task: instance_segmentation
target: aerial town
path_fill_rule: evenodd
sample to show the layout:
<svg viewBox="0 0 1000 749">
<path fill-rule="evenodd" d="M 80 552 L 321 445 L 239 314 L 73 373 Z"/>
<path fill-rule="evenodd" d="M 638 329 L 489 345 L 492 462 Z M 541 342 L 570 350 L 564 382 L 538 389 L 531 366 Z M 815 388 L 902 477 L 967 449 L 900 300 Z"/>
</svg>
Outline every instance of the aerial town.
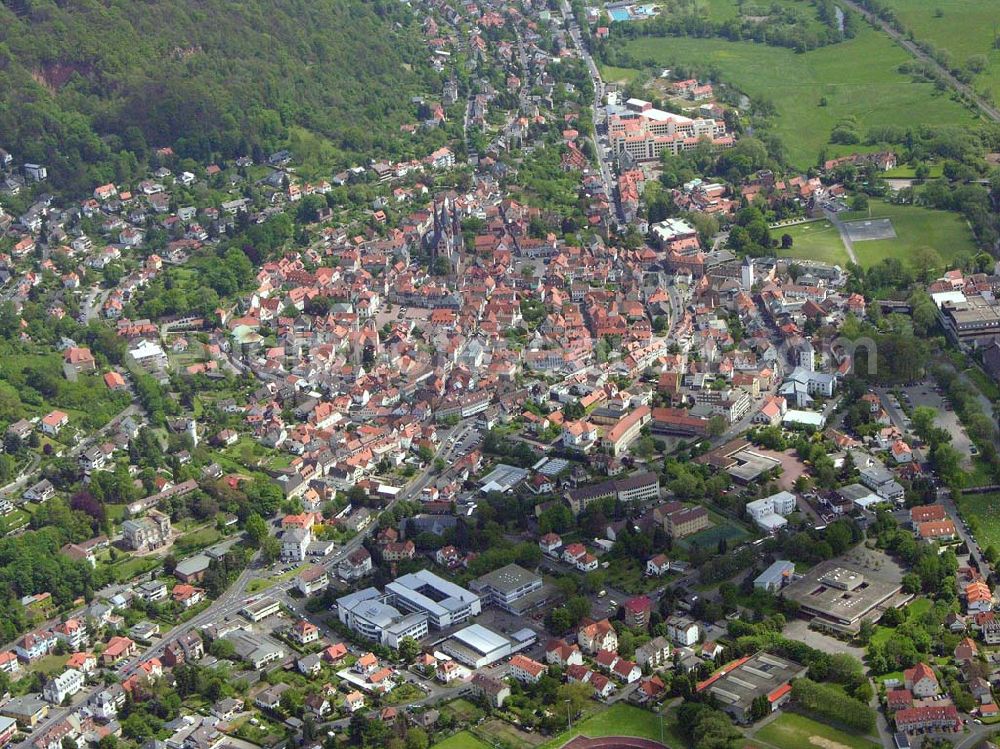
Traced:
<svg viewBox="0 0 1000 749">
<path fill-rule="evenodd" d="M 776 106 L 712 66 L 663 62 L 649 51 L 664 32 L 687 44 L 703 34 L 669 26 L 675 4 L 410 0 L 425 79 L 442 85 L 408 101 L 395 146 L 319 169 L 321 148 L 302 137 L 282 149 L 193 158 L 182 143 L 150 141 L 147 160 L 73 193 L 50 172 L 60 167 L 0 142 L 0 617 L 0 747 L 30 749 L 215 749 L 381 747 L 396 749 L 801 749 L 988 747 L 1000 724 L 1000 602 L 994 565 L 1000 563 L 1000 272 L 994 214 L 969 205 L 993 189 L 1000 137 L 966 154 L 946 130 L 850 140 L 840 120 L 818 159 L 776 158 L 766 130 Z M 809 3 L 790 0 L 740 16 L 753 47 L 793 46 L 749 36 L 782 13 L 841 26 L 842 44 L 886 35 L 895 28 L 874 5 Z M 938 84 L 975 110 L 977 93 L 943 69 Z"/>
</svg>

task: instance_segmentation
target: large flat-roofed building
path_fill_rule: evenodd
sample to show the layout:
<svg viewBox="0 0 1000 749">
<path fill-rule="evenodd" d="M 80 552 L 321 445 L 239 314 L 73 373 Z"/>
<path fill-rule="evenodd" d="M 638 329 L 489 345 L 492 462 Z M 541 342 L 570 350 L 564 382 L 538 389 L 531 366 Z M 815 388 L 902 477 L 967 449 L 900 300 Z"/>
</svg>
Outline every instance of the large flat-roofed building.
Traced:
<svg viewBox="0 0 1000 749">
<path fill-rule="evenodd" d="M 512 646 L 511 641 L 502 635 L 478 624 L 472 624 L 456 632 L 441 645 L 441 650 L 462 663 L 476 669 L 486 667 L 503 659 L 512 653 Z"/>
<path fill-rule="evenodd" d="M 484 603 L 495 606 L 516 615 L 521 615 L 541 604 L 550 597 L 544 586 L 542 577 L 531 572 L 515 564 L 510 564 L 480 577 L 470 583 L 470 588 L 481 595 Z"/>
<path fill-rule="evenodd" d="M 397 649 L 403 638 L 408 637 L 419 640 L 428 634 L 428 617 L 423 613 L 413 613 L 405 614 L 387 602 L 388 596 L 374 588 L 370 587 L 337 599 L 338 618 L 341 622 L 364 637 L 377 642 L 387 647 Z"/>
<path fill-rule="evenodd" d="M 481 601 L 478 595 L 427 570 L 421 570 L 400 577 L 386 586 L 389 603 L 407 612 L 426 614 L 431 626 L 437 629 L 444 629 L 464 622 L 481 613 Z"/>
<path fill-rule="evenodd" d="M 737 721 L 743 723 L 753 722 L 751 716 L 753 703 L 760 697 L 766 697 L 772 713 L 778 709 L 791 698 L 791 681 L 804 675 L 808 668 L 793 661 L 762 651 L 750 656 L 746 656 L 726 665 L 696 687 L 697 692 L 713 696 L 721 709 L 728 713 Z"/>
<path fill-rule="evenodd" d="M 240 611 L 243 616 L 252 622 L 256 623 L 268 617 L 278 613 L 280 610 L 280 603 L 275 599 L 268 597 L 264 597 L 260 599 L 244 606 Z"/>
<path fill-rule="evenodd" d="M 884 608 L 891 605 L 891 599 L 901 591 L 901 581 L 870 567 L 862 570 L 846 562 L 830 559 L 786 586 L 783 593 L 786 598 L 799 604 L 801 614 L 813 617 L 814 624 L 821 625 L 839 632 L 856 633 L 863 618 L 877 620 Z"/>
<path fill-rule="evenodd" d="M 992 338 L 1000 334 L 1000 306 L 994 300 L 978 295 L 966 295 L 960 292 L 933 293 L 932 298 L 938 306 L 940 320 L 946 333 L 955 343 L 975 345 L 978 341 Z"/>
</svg>

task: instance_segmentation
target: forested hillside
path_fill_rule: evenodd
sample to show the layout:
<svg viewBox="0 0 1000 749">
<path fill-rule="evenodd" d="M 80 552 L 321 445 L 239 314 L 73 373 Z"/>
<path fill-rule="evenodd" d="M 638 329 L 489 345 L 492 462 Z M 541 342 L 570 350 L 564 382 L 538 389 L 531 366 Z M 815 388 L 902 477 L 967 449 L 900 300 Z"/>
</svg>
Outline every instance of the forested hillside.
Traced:
<svg viewBox="0 0 1000 749">
<path fill-rule="evenodd" d="M 179 154 L 203 161 L 279 148 L 293 124 L 327 136 L 338 147 L 351 152 L 375 153 L 391 148 L 409 111 L 412 93 L 440 90 L 409 8 L 394 0 L 102 0 L 2 0 L 0 7 L 0 145 L 21 159 L 46 163 L 54 183 L 68 189 L 86 189 L 145 159 L 151 148 L 170 145 Z"/>
</svg>

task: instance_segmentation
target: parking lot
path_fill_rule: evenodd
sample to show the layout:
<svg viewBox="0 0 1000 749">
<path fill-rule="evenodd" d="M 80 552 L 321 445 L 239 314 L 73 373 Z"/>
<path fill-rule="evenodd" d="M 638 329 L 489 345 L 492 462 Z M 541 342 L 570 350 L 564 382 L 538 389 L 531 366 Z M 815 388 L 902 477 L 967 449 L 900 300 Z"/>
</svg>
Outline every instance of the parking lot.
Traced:
<svg viewBox="0 0 1000 749">
<path fill-rule="evenodd" d="M 915 408 L 922 406 L 931 408 L 936 411 L 935 425 L 947 431 L 951 436 L 951 444 L 963 457 L 964 462 L 967 466 L 971 465 L 973 444 L 961 424 L 956 413 L 952 410 L 947 410 L 944 397 L 935 391 L 932 384 L 928 383 L 909 387 L 902 388 L 902 392 L 909 396 L 910 407 Z"/>
<path fill-rule="evenodd" d="M 897 236 L 890 219 L 886 218 L 879 218 L 845 222 L 843 226 L 849 238 L 852 242 L 893 239 Z"/>
</svg>

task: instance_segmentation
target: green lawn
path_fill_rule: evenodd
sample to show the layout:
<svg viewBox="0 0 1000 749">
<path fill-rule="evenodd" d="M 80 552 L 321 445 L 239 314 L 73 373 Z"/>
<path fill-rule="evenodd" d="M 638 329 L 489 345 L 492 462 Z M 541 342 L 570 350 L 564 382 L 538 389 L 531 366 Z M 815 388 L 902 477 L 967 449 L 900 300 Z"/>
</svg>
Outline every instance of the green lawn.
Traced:
<svg viewBox="0 0 1000 749">
<path fill-rule="evenodd" d="M 476 737 L 468 731 L 462 731 L 444 740 L 433 745 L 432 749 L 491 749 L 490 745 L 487 744 Z"/>
<path fill-rule="evenodd" d="M 973 79 L 973 86 L 978 91 L 985 91 L 995 100 L 1000 100 L 1000 51 L 993 49 L 993 39 L 1000 9 L 994 0 L 887 0 L 886 4 L 892 7 L 904 25 L 918 40 L 930 42 L 936 49 L 947 51 L 955 64 L 963 67 L 972 55 L 984 55 L 987 61 L 987 67 Z"/>
<path fill-rule="evenodd" d="M 891 204 L 880 201 L 871 201 L 869 215 L 874 218 L 890 218 L 896 234 L 895 239 L 854 242 L 854 248 L 859 262 L 864 268 L 873 265 L 886 257 L 894 257 L 903 262 L 911 262 L 916 251 L 928 248 L 934 252 L 939 260 L 935 261 L 938 270 L 944 270 L 943 265 L 953 263 L 977 253 L 972 233 L 963 217 L 956 213 L 935 210 L 917 206 Z"/>
<path fill-rule="evenodd" d="M 790 226 L 776 227 L 771 230 L 772 236 L 779 239 L 785 234 L 792 236 L 793 242 L 791 249 L 778 249 L 779 256 L 801 259 L 821 261 L 845 267 L 849 258 L 838 230 L 829 221 L 819 220 Z"/>
<path fill-rule="evenodd" d="M 121 583 L 125 582 L 138 575 L 149 572 L 159 566 L 162 561 L 157 557 L 146 556 L 144 557 L 124 557 L 118 562 L 111 566 L 111 570 L 116 581 Z"/>
<path fill-rule="evenodd" d="M 68 659 L 68 655 L 61 655 L 50 654 L 34 662 L 31 666 L 31 670 L 48 675 L 52 675 L 62 671 Z"/>
<path fill-rule="evenodd" d="M 785 712 L 775 720 L 769 723 L 755 734 L 755 738 L 780 749 L 802 749 L 806 747 L 824 746 L 830 749 L 877 749 L 878 744 L 864 737 L 843 731 L 798 714 Z"/>
<path fill-rule="evenodd" d="M 652 739 L 657 741 L 661 741 L 661 716 L 628 704 L 620 702 L 574 725 L 573 729 L 565 732 L 542 745 L 539 749 L 556 749 L 577 735 L 584 735 L 592 738 L 610 736 L 628 736 Z M 685 746 L 676 729 L 676 724 L 670 714 L 662 717 L 662 736 L 666 744 L 673 749 L 681 749 Z"/>
<path fill-rule="evenodd" d="M 478 706 L 467 700 L 459 698 L 448 703 L 441 708 L 443 712 L 447 712 L 453 715 L 457 720 L 468 723 L 472 723 L 478 721 L 482 716 L 482 711 Z"/>
<path fill-rule="evenodd" d="M 600 65 L 601 75 L 605 83 L 614 83 L 629 84 L 640 75 L 640 71 L 632 68 L 626 68 L 603 65 Z"/>
<path fill-rule="evenodd" d="M 916 167 L 911 165 L 900 165 L 893 169 L 885 171 L 882 176 L 888 179 L 898 178 L 905 179 L 913 179 L 916 175 Z M 939 178 L 943 176 L 943 165 L 939 163 L 928 164 L 929 170 L 928 179 Z"/>
<path fill-rule="evenodd" d="M 298 574 L 309 566 L 304 564 L 298 566 L 287 572 L 265 579 L 258 578 L 250 580 L 247 587 L 248 593 L 255 593 L 269 588 L 278 583 L 287 581 L 293 578 Z"/>
<path fill-rule="evenodd" d="M 29 513 L 19 508 L 15 508 L 13 512 L 4 516 L 0 516 L 0 535 L 3 535 L 26 526 L 30 521 L 31 517 Z"/>
<path fill-rule="evenodd" d="M 975 526 L 976 530 L 975 537 L 981 548 L 985 549 L 991 545 L 1000 548 L 1000 493 L 989 493 L 985 494 L 961 495 L 957 500 L 959 510 L 966 521 L 971 523 L 974 517 L 976 521 Z"/>
<path fill-rule="evenodd" d="M 186 555 L 198 550 L 205 548 L 215 543 L 222 537 L 220 532 L 213 526 L 206 526 L 199 529 L 186 533 L 174 542 L 174 548 L 178 553 Z"/>
<path fill-rule="evenodd" d="M 885 36 L 863 25 L 854 39 L 800 54 L 788 49 L 746 42 L 691 38 L 641 38 L 625 43 L 623 48 L 639 60 L 652 59 L 665 67 L 697 60 L 700 64 L 718 69 L 723 80 L 737 86 L 753 99 L 773 102 L 776 113 L 772 128 L 785 145 L 791 163 L 802 169 L 815 165 L 819 152 L 825 148 L 829 156 L 865 148 L 861 146 L 835 146 L 828 144 L 831 131 L 846 116 L 856 116 L 862 138 L 869 127 L 911 122 L 966 125 L 976 119 L 974 114 L 929 83 L 916 83 L 896 69 L 912 58 Z M 819 106 L 824 97 L 827 105 Z"/>
</svg>

